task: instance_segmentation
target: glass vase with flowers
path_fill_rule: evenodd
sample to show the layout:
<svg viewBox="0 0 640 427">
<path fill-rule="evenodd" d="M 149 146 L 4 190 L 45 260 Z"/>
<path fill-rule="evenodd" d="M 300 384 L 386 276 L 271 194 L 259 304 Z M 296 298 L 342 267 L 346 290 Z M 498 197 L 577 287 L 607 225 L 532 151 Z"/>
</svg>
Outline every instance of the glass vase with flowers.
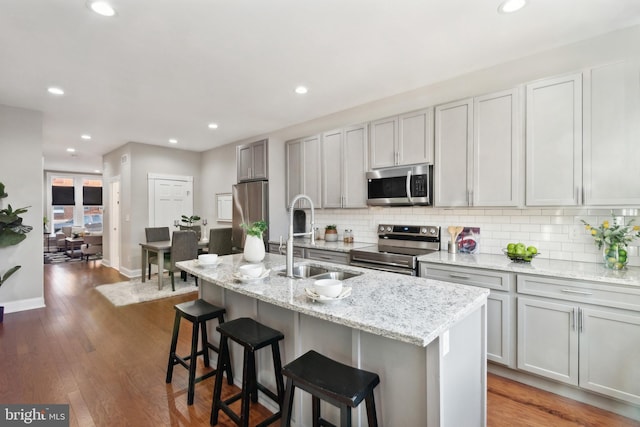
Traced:
<svg viewBox="0 0 640 427">
<path fill-rule="evenodd" d="M 624 223 L 618 224 L 615 216 L 612 213 L 612 221 L 605 220 L 599 227 L 593 227 L 585 221 L 581 220 L 585 225 L 586 230 L 594 237 L 594 242 L 599 249 L 602 249 L 602 253 L 605 266 L 610 269 L 619 270 L 623 269 L 628 262 L 627 253 L 627 247 L 629 243 L 640 236 L 640 226 L 636 225 L 632 225 L 633 219 L 626 226 Z"/>
</svg>

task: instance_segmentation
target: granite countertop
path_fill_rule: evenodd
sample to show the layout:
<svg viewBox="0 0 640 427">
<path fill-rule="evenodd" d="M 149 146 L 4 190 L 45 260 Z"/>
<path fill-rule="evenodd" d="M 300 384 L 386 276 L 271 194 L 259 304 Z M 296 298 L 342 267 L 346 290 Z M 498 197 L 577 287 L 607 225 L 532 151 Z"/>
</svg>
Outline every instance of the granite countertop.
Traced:
<svg viewBox="0 0 640 427">
<path fill-rule="evenodd" d="M 239 266 L 246 263 L 240 254 L 219 257 L 220 261 L 215 267 L 200 267 L 196 260 L 177 262 L 178 267 L 208 282 L 244 295 L 297 312 L 388 338 L 424 347 L 449 328 L 485 303 L 489 290 L 481 288 L 455 284 L 439 281 L 322 262 L 296 259 L 295 264 L 308 264 L 328 267 L 335 271 L 348 271 L 362 273 L 362 275 L 344 280 L 344 285 L 352 287 L 352 294 L 345 299 L 328 303 L 314 302 L 306 296 L 304 289 L 312 286 L 313 279 L 290 279 L 279 274 L 285 270 L 285 256 L 267 253 L 262 264 L 271 271 L 268 277 L 260 281 L 248 283 L 240 282 L 233 276 Z"/>
<path fill-rule="evenodd" d="M 306 238 L 294 238 L 294 247 L 307 248 L 347 253 L 352 249 L 356 249 L 369 246 L 375 246 L 375 243 L 358 242 L 350 243 L 345 243 L 342 241 L 330 242 L 323 240 L 316 240 L 314 245 L 311 244 L 311 240 Z M 269 241 L 269 244 L 274 244 L 278 245 L 280 241 Z"/>
<path fill-rule="evenodd" d="M 446 251 L 440 251 L 418 257 L 419 262 L 429 262 L 447 265 L 490 269 L 516 273 L 531 274 L 563 278 L 632 286 L 640 286 L 640 268 L 631 267 L 618 271 L 606 268 L 603 264 L 535 258 L 529 263 L 514 263 L 505 256 L 489 254 L 450 254 Z"/>
</svg>

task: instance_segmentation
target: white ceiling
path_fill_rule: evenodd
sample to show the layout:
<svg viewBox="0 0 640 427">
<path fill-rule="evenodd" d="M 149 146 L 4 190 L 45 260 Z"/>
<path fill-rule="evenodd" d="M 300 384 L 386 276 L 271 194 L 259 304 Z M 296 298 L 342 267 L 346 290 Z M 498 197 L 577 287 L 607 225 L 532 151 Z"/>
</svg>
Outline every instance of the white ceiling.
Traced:
<svg viewBox="0 0 640 427">
<path fill-rule="evenodd" d="M 640 23 L 640 0 L 531 0 L 523 10 L 511 15 L 497 14 L 498 0 L 112 0 L 118 16 L 109 19 L 90 12 L 83 0 L 0 0 L 0 104 L 44 111 L 44 169 L 89 172 L 102 168 L 101 155 L 131 141 L 167 146 L 169 138 L 179 139 L 176 148 L 201 151 L 275 130 L 526 55 Z M 47 94 L 46 87 L 57 84 L 67 92 L 62 98 Z M 303 96 L 293 93 L 298 84 L 308 85 L 309 93 Z M 93 136 L 90 142 L 79 139 L 84 132 Z M 210 121 L 220 124 L 217 130 L 207 129 Z M 77 149 L 74 157 L 65 151 L 69 146 Z"/>
</svg>

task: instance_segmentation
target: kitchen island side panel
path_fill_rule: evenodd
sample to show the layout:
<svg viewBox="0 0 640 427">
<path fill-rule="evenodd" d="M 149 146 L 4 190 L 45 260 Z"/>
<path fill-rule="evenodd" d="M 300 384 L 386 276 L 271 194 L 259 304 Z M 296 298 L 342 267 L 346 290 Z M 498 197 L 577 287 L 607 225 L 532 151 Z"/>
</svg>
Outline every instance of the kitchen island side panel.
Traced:
<svg viewBox="0 0 640 427">
<path fill-rule="evenodd" d="M 286 338 L 280 343 L 283 366 L 312 348 L 342 363 L 377 373 L 382 381 L 374 390 L 379 425 L 460 426 L 486 426 L 486 363 L 482 365 L 484 358 L 484 305 L 449 329 L 449 352 L 444 355 L 441 347 L 442 337 L 423 347 L 358 330 L 273 305 L 203 281 L 200 287 L 201 297 L 212 303 L 226 306 L 228 320 L 240 317 L 251 317 L 282 332 Z M 311 426 L 311 397 L 305 392 L 296 389 L 291 425 L 298 427 Z M 270 352 L 258 352 L 258 381 L 275 390 Z M 235 381 L 240 385 L 242 376 L 242 353 L 239 347 L 231 345 Z M 339 425 L 339 410 L 323 401 L 321 405 L 323 417 Z M 354 426 L 367 426 L 364 402 L 352 412 Z M 271 401 L 261 397 L 260 402 L 271 410 L 276 410 Z M 215 328 L 209 328 L 212 341 L 217 342 Z"/>
</svg>

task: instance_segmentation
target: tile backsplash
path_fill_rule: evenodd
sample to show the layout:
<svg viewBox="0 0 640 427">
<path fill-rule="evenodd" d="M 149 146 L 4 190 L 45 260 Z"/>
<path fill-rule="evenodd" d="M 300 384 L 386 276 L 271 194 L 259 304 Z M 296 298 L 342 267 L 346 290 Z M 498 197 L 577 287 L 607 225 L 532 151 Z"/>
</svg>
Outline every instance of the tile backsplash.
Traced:
<svg viewBox="0 0 640 427">
<path fill-rule="evenodd" d="M 409 225 L 433 225 L 441 227 L 441 248 L 445 250 L 450 237 L 446 230 L 449 225 L 457 225 L 480 228 L 480 253 L 502 254 L 502 249 L 510 242 L 520 242 L 538 247 L 541 258 L 545 258 L 589 262 L 602 262 L 602 254 L 580 220 L 584 220 L 594 226 L 598 226 L 605 220 L 611 220 L 612 212 L 617 220 L 640 225 L 639 209 L 560 208 L 490 209 L 469 208 L 453 209 L 418 207 L 389 207 L 383 208 L 374 207 L 366 209 L 322 209 L 315 212 L 316 227 L 323 228 L 328 224 L 337 224 L 340 239 L 345 229 L 353 230 L 356 242 L 377 243 L 376 226 L 382 223 Z M 630 266 L 640 266 L 639 239 L 631 243 L 628 252 Z"/>
</svg>

